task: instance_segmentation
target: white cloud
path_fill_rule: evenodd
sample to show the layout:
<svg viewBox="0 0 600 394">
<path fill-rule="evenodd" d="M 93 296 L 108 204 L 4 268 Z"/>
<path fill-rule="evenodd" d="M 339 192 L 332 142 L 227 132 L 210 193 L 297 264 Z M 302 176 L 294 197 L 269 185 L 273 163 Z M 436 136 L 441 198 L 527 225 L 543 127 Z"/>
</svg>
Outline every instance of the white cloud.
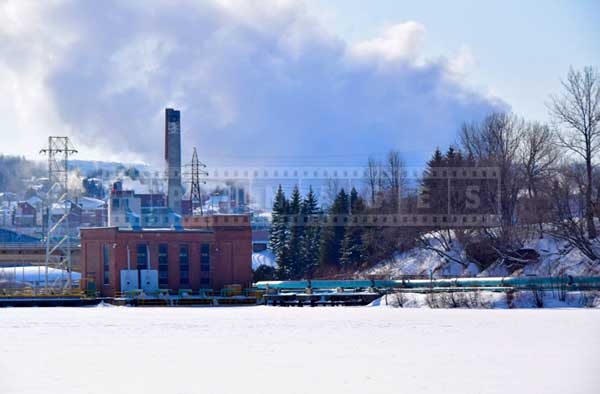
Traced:
<svg viewBox="0 0 600 394">
<path fill-rule="evenodd" d="M 476 60 L 474 55 L 469 47 L 464 44 L 448 62 L 448 70 L 450 74 L 454 77 L 459 78 L 463 78 L 467 77 L 470 71 L 474 68 L 476 64 Z"/>
<path fill-rule="evenodd" d="M 14 141 L 1 147 L 4 152 L 33 155 L 49 134 L 70 134 L 81 151 L 80 158 L 143 160 L 156 163 L 161 161 L 163 112 L 166 105 L 181 109 L 186 150 L 196 146 L 210 164 L 226 157 L 363 154 L 393 149 L 422 152 L 453 141 L 456 128 L 462 121 L 480 117 L 504 104 L 467 87 L 468 71 L 474 59 L 466 47 L 451 58 L 422 59 L 425 27 L 413 21 L 387 27 L 380 37 L 350 45 L 330 33 L 308 13 L 302 2 L 268 0 L 253 3 L 229 0 L 130 1 L 107 0 L 102 2 L 55 1 L 49 2 L 9 0 L 0 7 L 0 90 L 5 93 L 0 98 L 0 137 Z"/>
<path fill-rule="evenodd" d="M 355 43 L 351 48 L 352 54 L 357 57 L 364 57 L 386 61 L 396 61 L 400 60 L 416 62 L 421 52 L 425 38 L 425 27 L 422 25 L 413 21 L 388 26 L 383 32 L 382 36 L 372 39 Z"/>
</svg>

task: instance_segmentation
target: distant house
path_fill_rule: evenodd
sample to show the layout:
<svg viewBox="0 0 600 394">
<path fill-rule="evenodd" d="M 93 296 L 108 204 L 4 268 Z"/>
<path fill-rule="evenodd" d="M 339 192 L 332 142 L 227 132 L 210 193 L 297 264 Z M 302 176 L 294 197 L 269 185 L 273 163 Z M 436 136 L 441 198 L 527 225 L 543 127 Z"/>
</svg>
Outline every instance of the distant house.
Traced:
<svg viewBox="0 0 600 394">
<path fill-rule="evenodd" d="M 6 202 L 2 202 L 1 204 L 0 202 L 0 226 L 5 227 L 13 226 L 12 225 L 12 209 L 10 205 Z"/>
<path fill-rule="evenodd" d="M 17 196 L 15 193 L 11 192 L 0 192 L 0 201 L 9 202 L 13 202 L 17 200 Z"/>
<path fill-rule="evenodd" d="M 39 207 L 41 207 L 43 203 L 43 199 L 40 197 L 36 195 L 34 195 L 26 200 L 27 204 L 28 203 L 38 210 L 39 210 Z"/>
<path fill-rule="evenodd" d="M 37 211 L 36 208 L 26 201 L 22 201 L 17 203 L 13 218 L 13 225 L 16 227 L 32 227 L 36 226 Z"/>
<path fill-rule="evenodd" d="M 82 214 L 82 209 L 80 205 L 76 203 L 71 201 L 66 201 L 68 202 L 54 203 L 52 206 L 50 213 L 52 217 L 52 221 L 56 223 L 68 210 L 69 213 L 69 226 L 72 228 L 77 228 L 81 226 Z M 46 221 L 47 219 L 43 219 Z"/>
<path fill-rule="evenodd" d="M 81 207 L 81 221 L 80 227 L 101 227 L 106 226 L 108 217 L 107 204 L 105 201 L 89 197 L 83 197 L 77 200 L 77 204 Z"/>
<path fill-rule="evenodd" d="M 34 195 L 26 200 L 25 201 L 35 208 L 37 212 L 36 221 L 36 225 L 38 226 L 42 226 L 43 215 L 42 213 L 44 209 L 44 200 L 40 197 L 38 195 Z"/>
</svg>

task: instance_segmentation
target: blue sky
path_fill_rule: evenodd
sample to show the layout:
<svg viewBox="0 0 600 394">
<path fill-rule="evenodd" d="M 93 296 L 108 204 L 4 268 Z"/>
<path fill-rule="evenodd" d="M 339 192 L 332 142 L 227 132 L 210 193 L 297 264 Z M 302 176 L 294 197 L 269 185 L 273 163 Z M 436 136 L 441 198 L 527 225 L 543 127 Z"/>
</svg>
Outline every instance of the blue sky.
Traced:
<svg viewBox="0 0 600 394">
<path fill-rule="evenodd" d="M 377 36 L 385 26 L 410 20 L 420 23 L 426 28 L 425 56 L 435 57 L 453 52 L 465 45 L 473 54 L 475 63 L 470 72 L 469 82 L 483 89 L 487 88 L 510 104 L 516 113 L 542 121 L 547 119 L 547 112 L 544 103 L 549 95 L 558 91 L 560 87 L 560 80 L 571 66 L 578 68 L 588 65 L 600 66 L 600 0 L 554 0 L 550 1 L 518 0 L 489 1 L 465 0 L 440 1 L 426 0 L 413 1 L 399 0 L 307 0 L 310 10 L 319 16 L 338 34 L 351 42 Z"/>
</svg>

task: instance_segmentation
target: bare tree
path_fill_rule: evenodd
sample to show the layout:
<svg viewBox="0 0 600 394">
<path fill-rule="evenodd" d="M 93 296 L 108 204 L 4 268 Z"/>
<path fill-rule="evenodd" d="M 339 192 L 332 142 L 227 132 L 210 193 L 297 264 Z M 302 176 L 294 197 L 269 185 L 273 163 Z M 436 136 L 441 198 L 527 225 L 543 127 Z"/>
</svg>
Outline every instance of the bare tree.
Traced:
<svg viewBox="0 0 600 394">
<path fill-rule="evenodd" d="M 453 237 L 453 230 L 448 227 L 444 228 L 437 228 L 425 233 L 418 234 L 417 240 L 419 247 L 423 249 L 432 251 L 438 255 L 441 258 L 447 262 L 455 262 L 466 268 L 469 263 L 463 255 L 457 255 L 452 251 Z M 444 266 L 438 266 L 435 270 L 442 268 Z"/>
<path fill-rule="evenodd" d="M 490 194 L 483 203 L 493 206 L 495 201 L 500 198 L 500 210 L 502 231 L 500 240 L 507 246 L 512 242 L 515 213 L 517 205 L 518 195 L 522 185 L 522 179 L 518 170 L 520 143 L 525 131 L 525 124 L 523 120 L 512 114 L 502 113 L 496 113 L 488 116 L 482 122 L 463 125 L 460 134 L 460 140 L 464 150 L 478 165 L 499 167 L 500 175 L 500 197 L 496 190 L 490 190 Z"/>
<path fill-rule="evenodd" d="M 533 122 L 527 125 L 520 147 L 522 151 L 520 155 L 521 162 L 520 164 L 528 194 L 528 198 L 531 203 L 534 217 L 539 227 L 539 236 L 543 237 L 543 224 L 545 213 L 540 205 L 542 202 L 547 200 L 552 178 L 557 170 L 559 154 L 555 144 L 555 136 L 548 126 Z"/>
<path fill-rule="evenodd" d="M 336 197 L 339 192 L 343 187 L 339 178 L 328 178 L 326 184 L 326 192 L 323 199 L 322 204 L 326 206 L 330 206 L 334 202 Z"/>
<path fill-rule="evenodd" d="M 406 167 L 403 159 L 398 151 L 393 150 L 388 153 L 386 163 L 386 167 L 384 173 L 385 180 L 390 194 L 390 201 L 394 209 L 398 209 L 402 191 L 405 185 L 406 175 Z"/>
<path fill-rule="evenodd" d="M 600 253 L 598 250 L 598 243 L 597 239 L 590 239 L 586 230 L 586 221 L 580 219 L 586 210 L 585 191 L 585 170 L 583 165 L 575 163 L 563 166 L 560 170 L 560 174 L 555 179 L 551 195 L 553 200 L 553 216 L 554 222 L 551 231 L 552 235 L 557 238 L 565 241 L 568 247 L 562 254 L 566 254 L 575 248 L 591 260 L 590 267 L 593 267 L 597 263 Z"/>
<path fill-rule="evenodd" d="M 375 206 L 375 199 L 377 191 L 378 185 L 378 181 L 380 165 L 377 160 L 373 157 L 369 157 L 367 164 L 366 173 L 366 181 L 368 185 L 369 189 L 370 195 L 371 206 Z"/>
<path fill-rule="evenodd" d="M 365 173 L 365 181 L 368 187 L 369 197 L 371 207 L 375 207 L 383 202 L 382 197 L 386 189 L 386 171 L 382 162 L 373 157 L 369 157 Z"/>
<path fill-rule="evenodd" d="M 585 67 L 582 71 L 570 70 L 566 80 L 562 80 L 563 93 L 559 96 L 552 96 L 549 106 L 550 113 L 557 125 L 563 127 L 558 135 L 559 145 L 580 157 L 584 160 L 586 168 L 585 215 L 588 237 L 592 239 L 597 237 L 597 231 L 594 224 L 592 193 L 593 185 L 593 161 L 600 148 L 600 74 L 593 67 Z"/>
</svg>

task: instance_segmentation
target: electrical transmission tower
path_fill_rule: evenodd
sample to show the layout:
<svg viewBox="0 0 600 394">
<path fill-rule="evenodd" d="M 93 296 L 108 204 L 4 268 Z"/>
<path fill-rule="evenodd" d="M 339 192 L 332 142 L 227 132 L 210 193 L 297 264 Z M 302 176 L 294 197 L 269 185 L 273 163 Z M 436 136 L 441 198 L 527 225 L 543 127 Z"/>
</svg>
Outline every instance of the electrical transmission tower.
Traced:
<svg viewBox="0 0 600 394">
<path fill-rule="evenodd" d="M 207 166 L 199 161 L 196 148 L 194 148 L 193 151 L 192 161 L 189 167 L 191 168 L 190 179 L 190 203 L 192 214 L 194 214 L 195 204 L 200 207 L 200 215 L 203 216 L 202 200 L 200 184 L 205 182 L 200 180 L 200 177 L 208 175 L 208 173 L 202 169 Z"/>
<path fill-rule="evenodd" d="M 48 271 L 50 266 L 65 270 L 67 274 L 66 283 L 61 283 L 65 289 L 70 288 L 72 283 L 71 250 L 71 229 L 69 223 L 69 218 L 72 204 L 69 191 L 68 182 L 69 156 L 77 152 L 71 144 L 68 137 L 62 137 L 50 136 L 48 140 L 48 148 L 43 149 L 39 152 L 48 156 L 48 171 L 49 189 L 46 196 L 47 222 L 45 268 L 45 286 L 47 291 L 49 286 Z M 56 208 L 57 214 L 53 216 L 53 208 Z"/>
</svg>

